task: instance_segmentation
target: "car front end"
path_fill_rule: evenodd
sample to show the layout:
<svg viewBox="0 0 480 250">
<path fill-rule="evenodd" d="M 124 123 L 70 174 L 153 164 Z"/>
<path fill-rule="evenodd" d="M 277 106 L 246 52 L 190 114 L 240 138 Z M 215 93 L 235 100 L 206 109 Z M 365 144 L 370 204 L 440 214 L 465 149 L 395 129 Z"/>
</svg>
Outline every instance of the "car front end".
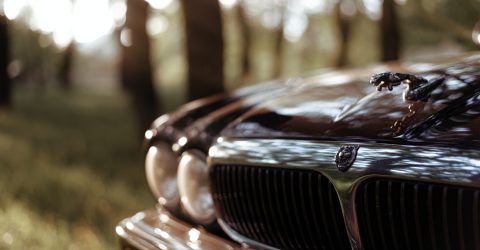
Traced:
<svg viewBox="0 0 480 250">
<path fill-rule="evenodd" d="M 145 167 L 149 186 L 158 201 L 157 207 L 124 220 L 115 228 L 124 249 L 235 249 L 239 248 L 278 249 L 480 249 L 480 56 L 475 53 L 443 61 L 378 65 L 367 68 L 324 72 L 319 74 L 261 85 L 226 96 L 215 97 L 190 104 L 173 114 L 160 117 L 146 133 Z M 369 78 L 383 72 L 401 72 L 384 74 L 385 78 Z"/>
</svg>

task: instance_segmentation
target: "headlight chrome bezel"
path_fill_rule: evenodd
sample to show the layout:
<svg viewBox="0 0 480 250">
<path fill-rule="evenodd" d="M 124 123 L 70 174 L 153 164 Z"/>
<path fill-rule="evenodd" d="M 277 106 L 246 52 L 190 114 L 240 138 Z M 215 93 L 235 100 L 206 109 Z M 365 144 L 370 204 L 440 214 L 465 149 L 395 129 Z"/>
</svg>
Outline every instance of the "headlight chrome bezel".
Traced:
<svg viewBox="0 0 480 250">
<path fill-rule="evenodd" d="M 158 201 L 160 205 L 170 210 L 178 209 L 180 202 L 180 198 L 178 190 L 177 176 L 178 166 L 178 158 L 172 150 L 170 145 L 167 142 L 153 142 L 148 149 L 145 158 L 145 172 L 148 185 L 151 191 Z"/>
<path fill-rule="evenodd" d="M 215 208 L 214 210 L 213 200 L 210 188 L 209 171 L 208 165 L 206 160 L 207 156 L 199 150 L 195 149 L 191 149 L 184 152 L 180 158 L 177 176 L 177 180 L 180 197 L 180 202 L 183 210 L 191 219 L 200 224 L 205 225 L 212 224 L 216 219 Z"/>
</svg>

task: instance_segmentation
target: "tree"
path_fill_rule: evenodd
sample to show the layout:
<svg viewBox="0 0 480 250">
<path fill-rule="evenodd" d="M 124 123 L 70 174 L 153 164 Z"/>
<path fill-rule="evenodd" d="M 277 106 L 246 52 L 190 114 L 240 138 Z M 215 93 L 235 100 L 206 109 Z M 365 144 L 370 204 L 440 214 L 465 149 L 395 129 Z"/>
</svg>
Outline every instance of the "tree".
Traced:
<svg viewBox="0 0 480 250">
<path fill-rule="evenodd" d="M 274 55 L 273 76 L 274 78 L 278 78 L 280 77 L 282 73 L 283 61 L 283 57 L 284 35 L 284 24 L 285 6 L 282 5 L 284 4 L 280 4 L 279 8 L 280 14 L 280 22 L 278 27 L 275 31 L 274 42 Z"/>
<path fill-rule="evenodd" d="M 58 74 L 58 77 L 60 82 L 60 86 L 65 90 L 67 90 L 71 88 L 72 80 L 72 67 L 74 54 L 75 46 L 73 42 L 73 40 L 65 50 Z"/>
<path fill-rule="evenodd" d="M 223 68 L 224 64 L 224 49 L 221 14 L 218 0 L 181 0 L 185 20 L 186 42 L 188 77 L 187 89 L 188 93 L 188 99 L 192 100 L 222 92 L 224 91 L 224 72 Z"/>
<path fill-rule="evenodd" d="M 243 84 L 250 78 L 251 74 L 251 69 L 250 58 L 249 54 L 251 45 L 251 32 L 247 22 L 247 16 L 246 18 L 245 8 L 241 0 L 237 7 L 237 14 L 239 22 L 242 41 L 242 45 L 241 68 L 241 80 Z"/>
<path fill-rule="evenodd" d="M 350 34 L 351 22 L 350 17 L 343 13 L 341 6 L 343 1 L 339 1 L 335 7 L 335 16 L 336 22 L 338 29 L 338 45 L 337 52 L 336 56 L 334 60 L 334 67 L 342 67 L 346 66 L 348 57 L 348 49 L 350 38 Z"/>
<path fill-rule="evenodd" d="M 401 40 L 400 33 L 395 7 L 395 3 L 394 0 L 383 0 L 382 9 L 382 17 L 380 21 L 381 35 L 382 61 L 388 61 L 395 60 L 399 59 Z"/>
<path fill-rule="evenodd" d="M 152 68 L 150 60 L 150 41 L 146 31 L 146 24 L 149 10 L 148 5 L 144 0 L 127 0 L 127 8 L 125 25 L 121 33 L 121 57 L 120 68 L 122 85 L 131 98 L 134 110 L 136 114 L 142 132 L 149 127 L 150 123 L 156 118 L 159 112 L 158 102 L 153 83 Z"/>
<path fill-rule="evenodd" d="M 0 14 L 0 108 L 8 108 L 11 104 L 11 82 L 8 74 L 9 52 L 9 47 L 8 24 L 8 20 L 4 15 Z"/>
</svg>

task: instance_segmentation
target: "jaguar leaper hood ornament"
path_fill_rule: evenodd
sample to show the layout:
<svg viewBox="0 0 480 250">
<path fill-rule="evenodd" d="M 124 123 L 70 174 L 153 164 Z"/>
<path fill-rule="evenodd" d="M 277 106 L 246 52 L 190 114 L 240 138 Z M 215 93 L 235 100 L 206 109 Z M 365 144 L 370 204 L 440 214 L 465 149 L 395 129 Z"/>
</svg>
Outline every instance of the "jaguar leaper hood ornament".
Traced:
<svg viewBox="0 0 480 250">
<path fill-rule="evenodd" d="M 357 154 L 357 152 L 360 146 L 358 145 L 345 145 L 341 146 L 336 155 L 335 158 L 336 165 L 339 170 L 343 172 L 347 171 L 353 164 L 356 158 Z"/>
<path fill-rule="evenodd" d="M 403 94 L 403 99 L 406 101 L 427 101 L 432 91 L 445 81 L 443 77 L 434 78 L 430 81 L 423 77 L 417 76 L 410 74 L 400 73 L 385 72 L 381 73 L 375 74 L 370 78 L 370 83 L 378 88 L 376 89 L 381 92 L 384 87 L 390 91 L 394 89 L 392 88 L 403 83 L 407 85 L 407 87 Z"/>
</svg>

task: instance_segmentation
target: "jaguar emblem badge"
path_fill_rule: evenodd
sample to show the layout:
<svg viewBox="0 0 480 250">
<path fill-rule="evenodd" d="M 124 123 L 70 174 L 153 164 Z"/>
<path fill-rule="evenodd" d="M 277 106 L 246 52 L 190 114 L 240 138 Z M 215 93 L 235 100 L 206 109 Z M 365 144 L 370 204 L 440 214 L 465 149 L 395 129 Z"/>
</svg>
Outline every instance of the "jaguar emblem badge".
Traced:
<svg viewBox="0 0 480 250">
<path fill-rule="evenodd" d="M 357 152 L 360 146 L 358 145 L 345 145 L 341 146 L 336 155 L 335 158 L 336 165 L 339 170 L 343 172 L 347 171 L 353 164 L 356 158 L 357 154 Z"/>
</svg>

